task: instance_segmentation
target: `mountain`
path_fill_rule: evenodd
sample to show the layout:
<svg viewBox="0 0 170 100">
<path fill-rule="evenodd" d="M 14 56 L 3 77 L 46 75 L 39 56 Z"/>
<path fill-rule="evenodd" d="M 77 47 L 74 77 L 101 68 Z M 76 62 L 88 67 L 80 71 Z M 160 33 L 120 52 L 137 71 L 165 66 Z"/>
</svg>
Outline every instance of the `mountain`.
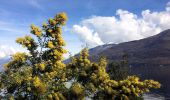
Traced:
<svg viewBox="0 0 170 100">
<path fill-rule="evenodd" d="M 157 35 L 149 37 L 144 39 L 127 42 L 118 44 L 108 44 L 100 46 L 98 46 L 89 50 L 90 58 L 91 60 L 96 61 L 101 57 L 99 56 L 104 56 L 110 61 L 118 61 L 122 59 L 122 55 L 126 53 L 127 55 L 128 53 L 128 57 L 130 68 L 131 75 L 132 74 L 138 75 L 143 79 L 153 79 L 159 81 L 162 85 L 161 89 L 157 90 L 159 91 L 154 91 L 167 97 L 170 97 L 170 51 L 170 29 L 169 29 L 162 32 Z"/>
</svg>

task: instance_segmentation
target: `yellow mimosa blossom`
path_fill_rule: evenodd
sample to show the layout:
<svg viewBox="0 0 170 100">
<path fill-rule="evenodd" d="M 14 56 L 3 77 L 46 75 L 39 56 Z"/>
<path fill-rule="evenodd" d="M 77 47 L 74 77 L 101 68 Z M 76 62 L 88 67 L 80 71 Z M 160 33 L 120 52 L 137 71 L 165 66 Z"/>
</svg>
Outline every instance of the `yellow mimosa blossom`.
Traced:
<svg viewBox="0 0 170 100">
<path fill-rule="evenodd" d="M 46 91 L 46 87 L 44 83 L 43 85 L 43 82 L 41 80 L 38 76 L 35 76 L 33 79 L 33 84 L 34 86 L 37 90 L 37 92 L 42 93 L 44 93 Z"/>
<path fill-rule="evenodd" d="M 48 29 L 47 32 L 52 33 L 52 29 Z"/>
<path fill-rule="evenodd" d="M 62 57 L 62 53 L 57 50 L 54 50 L 54 55 L 58 57 Z"/>
<path fill-rule="evenodd" d="M 33 38 L 30 36 L 26 35 L 25 38 L 26 39 L 24 40 L 33 41 Z"/>
<path fill-rule="evenodd" d="M 60 98 L 59 98 L 57 93 L 55 93 L 54 96 L 55 100 L 60 100 Z"/>
<path fill-rule="evenodd" d="M 68 20 L 66 13 L 63 12 L 57 15 L 62 18 L 63 18 L 64 21 Z"/>
<path fill-rule="evenodd" d="M 27 90 L 30 91 L 31 91 L 31 87 L 27 87 Z"/>
<path fill-rule="evenodd" d="M 8 99 L 10 100 L 14 100 L 14 97 L 12 96 Z"/>
<path fill-rule="evenodd" d="M 43 28 L 47 28 L 48 27 L 47 23 L 43 23 Z"/>
<path fill-rule="evenodd" d="M 36 66 L 42 71 L 44 71 L 45 67 L 45 63 L 41 63 Z"/>
<path fill-rule="evenodd" d="M 42 35 L 42 30 L 38 27 L 37 27 L 34 25 L 32 25 L 31 28 L 31 33 L 39 37 L 43 36 Z"/>
<path fill-rule="evenodd" d="M 55 38 L 56 34 L 51 34 L 52 38 Z"/>
<path fill-rule="evenodd" d="M 60 23 L 58 24 L 65 25 L 65 23 L 67 20 L 68 19 L 66 13 L 62 12 L 64 13 L 60 13 L 56 15 L 54 19 L 58 22 Z"/>
<path fill-rule="evenodd" d="M 33 80 L 33 84 L 35 87 L 39 87 L 41 85 L 41 81 L 39 77 L 37 76 L 35 76 Z"/>
<path fill-rule="evenodd" d="M 48 21 L 50 25 L 56 26 L 55 25 L 58 23 L 56 21 L 50 18 Z"/>
<path fill-rule="evenodd" d="M 66 99 L 63 95 L 62 93 L 58 92 L 54 94 L 57 94 L 60 99 L 61 100 L 66 100 Z"/>
<path fill-rule="evenodd" d="M 3 65 L 4 69 L 7 70 L 8 68 L 8 63 L 7 63 Z"/>
<path fill-rule="evenodd" d="M 36 48 L 36 43 L 35 43 L 33 38 L 30 36 L 26 35 L 26 36 L 22 38 L 19 38 L 15 41 L 20 44 L 24 47 L 28 47 L 26 48 L 30 49 L 32 48 L 33 49 L 32 47 Z"/>
<path fill-rule="evenodd" d="M 74 94 L 79 95 L 83 93 L 84 91 L 84 90 L 80 84 L 79 83 L 75 83 L 74 85 L 73 83 L 71 90 Z"/>
<path fill-rule="evenodd" d="M 22 38 L 17 38 L 16 41 L 17 43 L 21 43 L 26 39 Z"/>
<path fill-rule="evenodd" d="M 57 31 L 58 35 L 62 34 L 62 31 L 60 27 L 57 27 Z"/>
<path fill-rule="evenodd" d="M 47 46 L 52 49 L 53 48 L 55 48 L 55 46 L 54 46 L 52 41 L 48 41 L 48 42 Z"/>
<path fill-rule="evenodd" d="M 49 100 L 53 100 L 53 98 L 52 94 L 49 94 L 48 97 Z"/>
<path fill-rule="evenodd" d="M 57 67 L 61 69 L 65 67 L 66 65 L 60 61 L 56 61 L 55 64 Z"/>
<path fill-rule="evenodd" d="M 32 79 L 31 75 L 29 78 L 28 76 L 28 80 L 31 80 Z"/>
<path fill-rule="evenodd" d="M 18 61 L 25 62 L 26 60 L 27 54 L 26 53 L 22 53 L 18 52 L 12 56 L 12 59 Z"/>
</svg>

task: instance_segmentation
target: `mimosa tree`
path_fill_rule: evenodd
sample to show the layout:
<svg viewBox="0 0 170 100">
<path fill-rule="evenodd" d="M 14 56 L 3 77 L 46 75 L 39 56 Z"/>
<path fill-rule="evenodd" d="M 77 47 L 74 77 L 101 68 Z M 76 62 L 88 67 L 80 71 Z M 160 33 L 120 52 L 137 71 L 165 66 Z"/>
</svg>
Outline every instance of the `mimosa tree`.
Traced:
<svg viewBox="0 0 170 100">
<path fill-rule="evenodd" d="M 35 35 L 37 39 L 35 40 L 30 36 L 28 35 L 22 38 L 19 38 L 15 41 L 20 44 L 24 47 L 29 51 L 29 54 L 23 53 L 17 53 L 13 55 L 11 61 L 4 65 L 5 69 L 4 73 L 2 73 L 1 78 L 1 88 L 5 90 L 4 92 L 4 96 L 3 98 L 26 99 L 46 99 L 48 98 L 49 100 L 54 98 L 57 99 L 66 99 L 63 95 L 63 93 L 66 89 L 64 82 L 68 81 L 67 80 L 65 76 L 65 64 L 62 62 L 63 58 L 63 54 L 67 53 L 67 51 L 62 47 L 66 45 L 62 37 L 62 26 L 64 26 L 67 19 L 67 17 L 65 13 L 61 13 L 56 15 L 53 19 L 50 18 L 47 23 L 43 23 L 42 29 L 34 25 L 31 25 L 31 34 Z"/>
</svg>

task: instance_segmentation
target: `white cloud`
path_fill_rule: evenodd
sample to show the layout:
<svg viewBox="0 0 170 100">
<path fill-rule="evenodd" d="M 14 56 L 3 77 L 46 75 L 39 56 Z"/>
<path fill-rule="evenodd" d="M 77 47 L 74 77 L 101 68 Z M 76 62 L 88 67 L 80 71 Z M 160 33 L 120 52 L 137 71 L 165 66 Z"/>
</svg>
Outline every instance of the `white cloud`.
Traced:
<svg viewBox="0 0 170 100">
<path fill-rule="evenodd" d="M 28 51 L 26 49 L 12 46 L 8 45 L 4 45 L 0 44 L 0 59 L 1 59 L 12 56 L 14 54 L 17 52 L 23 52 L 28 53 Z"/>
<path fill-rule="evenodd" d="M 0 59 L 11 55 L 17 52 L 19 50 L 15 50 L 13 47 L 5 45 L 0 45 Z"/>
<path fill-rule="evenodd" d="M 90 46 L 100 45 L 103 44 L 103 43 L 100 38 L 99 39 L 98 33 L 94 33 L 94 31 L 89 29 L 85 26 L 82 27 L 78 25 L 74 25 L 73 27 L 74 31 L 75 32 L 81 37 L 79 37 L 83 42 L 87 42 L 88 46 L 90 43 Z"/>
<path fill-rule="evenodd" d="M 77 34 L 80 38 L 80 40 L 86 43 L 92 47 L 103 44 L 104 43 L 111 43 L 109 42 L 116 43 L 126 42 L 129 41 L 136 40 L 148 37 L 154 35 L 158 34 L 160 32 L 169 28 L 170 28 L 170 2 L 168 2 L 166 7 L 164 11 L 157 12 L 153 12 L 149 10 L 145 10 L 141 12 L 141 16 L 139 16 L 135 14 L 125 10 L 120 9 L 116 11 L 116 16 L 105 17 L 103 16 L 94 16 L 90 18 L 82 20 L 80 24 L 81 25 L 74 25 L 73 28 L 73 32 Z"/>
</svg>

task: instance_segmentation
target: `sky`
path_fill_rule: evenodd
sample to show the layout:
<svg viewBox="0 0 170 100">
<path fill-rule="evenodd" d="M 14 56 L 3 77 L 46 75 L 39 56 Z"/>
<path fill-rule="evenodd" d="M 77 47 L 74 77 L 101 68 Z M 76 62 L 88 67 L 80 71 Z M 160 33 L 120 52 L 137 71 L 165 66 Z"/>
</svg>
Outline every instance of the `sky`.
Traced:
<svg viewBox="0 0 170 100">
<path fill-rule="evenodd" d="M 30 25 L 34 24 L 38 26 L 41 26 L 43 22 L 46 22 L 48 18 L 52 18 L 58 13 L 62 12 L 66 12 L 68 16 L 68 20 L 66 25 L 63 29 L 63 37 L 67 43 L 66 47 L 73 55 L 77 53 L 86 45 L 90 48 L 100 45 L 111 43 L 116 43 L 114 44 L 125 42 L 142 39 L 150 36 L 155 35 L 162 31 L 170 28 L 170 0 L 9 0 L 0 0 L 0 59 L 8 56 L 18 51 L 26 51 L 22 47 L 15 43 L 16 38 L 19 37 L 25 36 L 26 34 L 30 34 Z M 68 58 L 68 55 L 64 56 Z"/>
</svg>

